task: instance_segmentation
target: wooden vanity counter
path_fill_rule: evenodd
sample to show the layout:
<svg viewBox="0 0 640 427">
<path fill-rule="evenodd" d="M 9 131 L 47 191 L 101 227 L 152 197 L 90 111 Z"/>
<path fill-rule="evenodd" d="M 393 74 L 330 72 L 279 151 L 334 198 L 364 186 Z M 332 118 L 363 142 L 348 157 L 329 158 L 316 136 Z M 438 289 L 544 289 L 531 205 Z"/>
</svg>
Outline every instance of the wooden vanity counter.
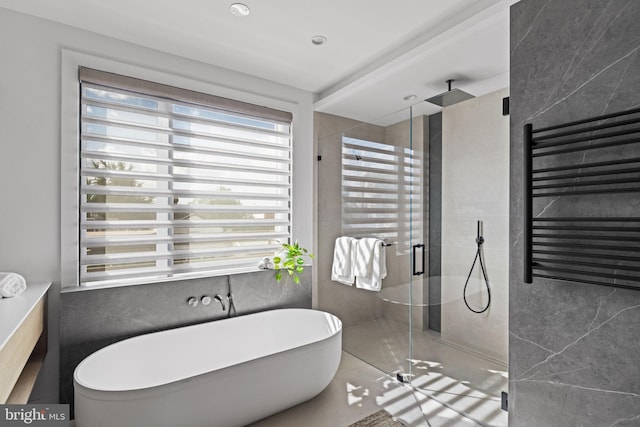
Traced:
<svg viewBox="0 0 640 427">
<path fill-rule="evenodd" d="M 36 283 L 27 285 L 27 290 L 16 297 L 0 299 L 0 404 L 22 404 L 27 403 L 46 354 L 47 338 L 46 316 L 47 312 L 47 293 L 52 283 Z"/>
</svg>

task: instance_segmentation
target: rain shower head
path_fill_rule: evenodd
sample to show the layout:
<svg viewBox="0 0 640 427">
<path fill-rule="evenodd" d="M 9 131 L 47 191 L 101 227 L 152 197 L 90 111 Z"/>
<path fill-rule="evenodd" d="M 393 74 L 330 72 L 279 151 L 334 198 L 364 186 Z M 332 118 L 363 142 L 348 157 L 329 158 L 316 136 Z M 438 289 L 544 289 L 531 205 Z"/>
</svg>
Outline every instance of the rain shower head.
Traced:
<svg viewBox="0 0 640 427">
<path fill-rule="evenodd" d="M 447 107 L 469 99 L 475 98 L 475 96 L 463 91 L 459 89 L 452 89 L 451 84 L 454 80 L 451 79 L 446 81 L 448 85 L 448 91 L 442 93 L 433 97 L 424 100 L 442 107 Z"/>
</svg>

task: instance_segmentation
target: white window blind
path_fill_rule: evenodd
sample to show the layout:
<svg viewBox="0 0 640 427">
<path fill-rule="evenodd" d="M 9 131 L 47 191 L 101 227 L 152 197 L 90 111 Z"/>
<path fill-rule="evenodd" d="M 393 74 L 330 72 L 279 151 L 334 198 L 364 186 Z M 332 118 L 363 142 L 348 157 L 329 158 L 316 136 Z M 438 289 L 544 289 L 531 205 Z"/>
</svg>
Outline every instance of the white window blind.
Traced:
<svg viewBox="0 0 640 427">
<path fill-rule="evenodd" d="M 81 68 L 80 167 L 80 281 L 82 286 L 154 281 L 177 276 L 219 274 L 255 267 L 259 260 L 290 239 L 291 189 L 291 114 L 280 111 L 127 77 Z"/>
<path fill-rule="evenodd" d="M 408 253 L 411 248 L 411 239 L 421 242 L 422 202 L 422 160 L 418 153 L 407 147 L 342 136 L 342 234 L 355 237 L 375 237 L 396 243 L 395 250 L 399 253 Z"/>
</svg>

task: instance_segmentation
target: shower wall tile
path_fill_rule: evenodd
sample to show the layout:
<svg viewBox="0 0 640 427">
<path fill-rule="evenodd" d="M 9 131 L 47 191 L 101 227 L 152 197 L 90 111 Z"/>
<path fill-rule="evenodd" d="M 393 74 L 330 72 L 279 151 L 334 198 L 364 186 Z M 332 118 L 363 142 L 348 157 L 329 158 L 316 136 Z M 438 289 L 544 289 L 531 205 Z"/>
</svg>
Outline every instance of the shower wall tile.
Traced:
<svg viewBox="0 0 640 427">
<path fill-rule="evenodd" d="M 523 284 L 522 126 L 527 122 L 539 127 L 590 117 L 640 106 L 640 3 L 633 0 L 522 0 L 511 8 L 511 126 L 510 301 L 509 426 L 640 426 L 640 366 L 636 362 L 640 356 L 640 292 L 616 288 L 548 280 L 536 278 L 533 284 Z M 640 194 L 626 194 L 622 200 L 615 195 L 583 196 L 535 201 L 533 215 L 600 215 L 615 214 L 635 216 L 640 208 Z M 615 149 L 624 157 L 640 156 L 640 149 L 634 146 Z M 589 162 L 601 155 L 594 151 L 579 160 Z"/>
<path fill-rule="evenodd" d="M 73 403 L 73 371 L 81 361 L 92 353 L 112 343 L 141 334 L 227 318 L 228 314 L 216 300 L 207 306 L 200 304 L 196 307 L 189 307 L 186 300 L 192 296 L 198 299 L 205 295 L 213 297 L 218 294 L 222 296 L 226 305 L 230 282 L 238 315 L 278 308 L 311 308 L 311 285 L 312 267 L 308 266 L 301 275 L 301 282 L 298 286 L 289 278 L 276 283 L 273 271 L 262 271 L 235 275 L 164 282 L 151 284 L 67 292 L 61 294 L 60 311 L 60 396 L 62 403 Z"/>
<path fill-rule="evenodd" d="M 429 120 L 427 116 L 414 116 L 411 121 L 405 120 L 385 128 L 385 143 L 398 147 L 411 148 L 414 162 L 421 163 L 422 167 L 417 178 L 421 185 L 416 188 L 414 195 L 415 199 L 422 201 L 422 211 L 413 210 L 414 218 L 422 218 L 422 220 L 416 219 L 412 221 L 412 244 L 422 243 L 428 246 L 429 219 L 427 210 L 428 204 L 429 126 Z M 399 250 L 397 245 L 387 249 L 387 265 L 388 275 L 384 286 L 396 286 L 394 294 L 404 301 L 409 301 L 410 297 L 416 302 L 416 308 L 428 295 L 425 286 L 427 282 L 423 277 L 413 277 L 411 273 L 411 259 L 408 252 Z M 386 303 L 384 307 L 384 317 L 404 323 L 408 322 L 408 316 L 410 311 L 412 316 L 412 325 L 420 330 L 428 319 L 428 310 L 416 309 L 408 310 L 406 306 Z M 409 218 L 409 209 L 401 204 L 398 214 L 400 218 Z M 425 271 L 429 271 L 427 257 L 426 261 Z"/>
<path fill-rule="evenodd" d="M 414 143 L 420 147 L 418 151 L 427 154 L 422 145 L 428 132 L 428 120 L 421 116 L 414 118 L 412 128 L 409 126 L 409 120 L 385 127 L 356 121 L 323 113 L 315 113 L 314 120 L 317 152 L 321 159 L 317 164 L 318 176 L 318 209 L 317 258 L 315 262 L 318 277 L 317 290 L 317 307 L 340 317 L 346 326 L 370 321 L 382 316 L 403 322 L 408 323 L 408 309 L 384 301 L 377 293 L 363 290 L 331 281 L 331 272 L 335 239 L 342 234 L 342 135 L 404 147 L 408 147 L 411 128 Z M 410 279 L 408 254 L 394 246 L 387 249 L 387 263 L 388 275 L 383 283 L 383 287 L 397 287 L 397 291 L 407 297 Z M 413 323 L 419 327 L 423 324 L 423 310 L 413 310 Z M 414 294 L 418 301 L 422 301 L 422 285 L 414 286 Z M 426 228 L 419 237 L 426 242 L 427 233 Z M 428 157 L 422 157 L 423 161 L 428 162 Z"/>
<path fill-rule="evenodd" d="M 508 357 L 508 327 L 509 185 L 506 179 L 509 173 L 509 118 L 502 115 L 502 99 L 510 94 L 507 88 L 454 105 L 444 109 L 442 115 L 442 212 L 441 279 L 442 283 L 441 308 L 441 334 L 443 340 L 465 347 L 506 364 Z M 475 313 L 469 310 L 464 303 L 465 283 L 476 254 L 477 221 L 482 221 L 484 238 L 483 253 L 491 291 L 491 304 L 485 313 Z M 465 290 L 469 304 L 476 310 L 482 309 L 489 301 L 488 293 L 478 260 Z"/>
<path fill-rule="evenodd" d="M 336 238 L 342 235 L 342 136 L 344 132 L 351 137 L 384 142 L 384 127 L 366 124 L 342 117 L 316 112 L 314 116 L 314 127 L 318 136 L 317 153 L 322 157 L 317 166 L 318 170 L 318 217 L 317 252 L 314 264 L 317 269 L 318 283 L 317 281 L 318 308 L 338 316 L 346 326 L 372 320 L 381 315 L 383 302 L 372 292 L 364 291 L 332 281 L 331 277 L 334 243 Z"/>
</svg>

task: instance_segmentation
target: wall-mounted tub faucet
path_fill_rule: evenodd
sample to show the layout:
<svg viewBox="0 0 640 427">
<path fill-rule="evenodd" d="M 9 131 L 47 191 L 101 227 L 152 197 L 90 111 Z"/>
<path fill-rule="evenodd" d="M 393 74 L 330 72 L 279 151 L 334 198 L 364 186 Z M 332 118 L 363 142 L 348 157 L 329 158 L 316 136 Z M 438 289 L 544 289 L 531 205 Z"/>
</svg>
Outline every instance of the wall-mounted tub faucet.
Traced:
<svg viewBox="0 0 640 427">
<path fill-rule="evenodd" d="M 219 293 L 212 298 L 211 296 L 207 295 L 202 296 L 199 301 L 196 297 L 191 297 L 186 301 L 190 307 L 196 307 L 200 302 L 204 306 L 210 305 L 213 300 L 218 301 L 221 305 L 223 311 L 226 311 L 226 305 L 223 298 Z"/>
<path fill-rule="evenodd" d="M 228 317 L 237 316 L 237 311 L 235 307 L 233 296 L 233 295 L 230 291 L 227 297 L 227 299 L 229 304 Z"/>
<path fill-rule="evenodd" d="M 223 312 L 224 311 L 226 311 L 226 306 L 222 296 L 218 294 L 213 298 L 216 300 L 221 304 Z"/>
</svg>

